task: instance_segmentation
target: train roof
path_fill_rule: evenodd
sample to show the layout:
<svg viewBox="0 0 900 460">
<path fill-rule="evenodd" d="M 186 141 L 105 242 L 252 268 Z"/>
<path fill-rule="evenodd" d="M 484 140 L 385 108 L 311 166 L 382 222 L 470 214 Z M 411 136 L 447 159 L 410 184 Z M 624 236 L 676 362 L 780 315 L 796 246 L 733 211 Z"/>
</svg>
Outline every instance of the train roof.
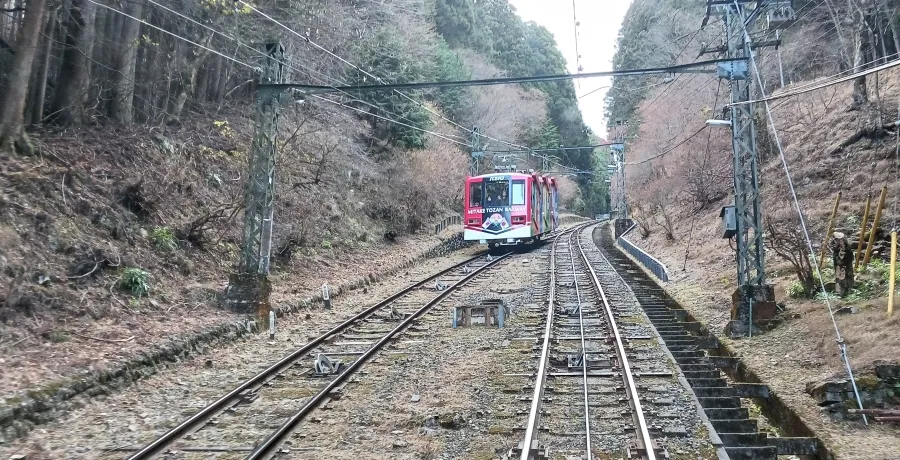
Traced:
<svg viewBox="0 0 900 460">
<path fill-rule="evenodd" d="M 471 176 L 467 177 L 466 182 L 477 179 L 480 180 L 493 177 L 507 177 L 511 179 L 533 179 L 541 183 L 556 187 L 555 186 L 557 185 L 555 176 L 550 176 L 540 175 L 537 171 L 530 174 L 509 172 L 510 173 L 492 173 L 475 176 Z"/>
<path fill-rule="evenodd" d="M 471 176 L 467 179 L 487 178 L 494 177 L 508 177 L 520 179 L 525 179 L 533 176 L 527 174 L 519 173 L 515 173 L 509 172 L 511 173 L 493 173 L 476 176 Z"/>
</svg>

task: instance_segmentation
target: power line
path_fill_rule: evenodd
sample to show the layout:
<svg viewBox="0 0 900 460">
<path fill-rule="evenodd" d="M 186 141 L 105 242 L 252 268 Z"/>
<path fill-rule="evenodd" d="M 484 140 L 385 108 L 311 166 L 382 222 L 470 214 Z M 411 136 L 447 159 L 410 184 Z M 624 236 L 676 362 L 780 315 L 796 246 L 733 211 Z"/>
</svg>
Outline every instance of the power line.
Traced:
<svg viewBox="0 0 900 460">
<path fill-rule="evenodd" d="M 130 15 L 122 11 L 92 0 L 87 0 L 89 2 L 102 7 L 139 22 L 145 25 L 170 35 L 178 39 L 213 53 L 238 64 L 249 68 L 258 73 L 260 70 L 259 68 L 238 60 L 184 37 Z"/>
<path fill-rule="evenodd" d="M 576 74 L 564 74 L 528 77 L 514 77 L 432 82 L 368 85 L 347 86 L 338 88 L 323 86 L 293 83 L 275 84 L 264 84 L 259 87 L 286 89 L 290 88 L 302 90 L 308 94 L 341 91 L 380 91 L 406 89 L 416 89 L 495 85 L 525 83 L 531 83 L 614 76 L 632 76 L 689 72 L 696 68 L 719 63 L 738 61 L 742 59 L 724 58 L 710 60 L 687 64 L 653 68 L 605 71 Z"/>
<path fill-rule="evenodd" d="M 317 95 L 311 95 L 311 97 L 333 104 L 380 119 L 416 130 L 417 130 L 468 148 L 468 144 L 459 141 L 451 138 L 441 133 L 431 131 L 418 127 L 377 115 L 352 106 Z"/>
<path fill-rule="evenodd" d="M 877 67 L 851 74 L 844 77 L 840 78 L 803 89 L 770 96 L 758 99 L 730 104 L 728 106 L 749 104 L 763 102 L 780 99 L 806 93 L 842 83 L 864 76 L 892 68 L 900 65 L 900 60 L 895 60 Z"/>
<path fill-rule="evenodd" d="M 262 16 L 296 36 L 318 49 L 324 52 L 361 73 L 374 79 L 383 84 L 384 80 L 377 76 L 364 70 L 363 69 L 315 42 L 308 37 L 297 32 L 243 0 L 237 0 L 242 4 L 258 14 Z M 398 91 L 394 91 L 399 95 L 417 104 L 430 113 L 460 128 L 465 131 L 470 131 L 454 121 L 435 111 L 418 101 Z"/>
<path fill-rule="evenodd" d="M 668 148 L 662 152 L 655 155 L 649 158 L 640 161 L 632 162 L 626 162 L 622 164 L 631 166 L 645 163 L 661 157 L 667 154 L 672 152 L 679 147 L 703 131 L 707 126 L 705 125 L 689 136 L 680 141 L 679 143 L 673 146 Z"/>
<path fill-rule="evenodd" d="M 300 34 L 287 26 L 242 0 L 237 0 L 253 11 L 262 16 L 313 46 L 330 55 L 341 62 L 370 77 L 382 83 L 385 81 L 377 76 L 365 71 L 358 66 L 341 57 L 320 45 L 309 38 Z M 397 90 L 393 91 L 416 104 L 433 114 L 468 133 L 469 129 L 435 111 L 418 101 L 404 94 Z M 518 148 L 525 148 L 524 146 L 492 137 L 483 133 L 480 136 L 496 142 Z M 346 92 L 338 88 L 330 87 L 338 92 Z M 557 163 L 553 163 L 563 167 L 568 167 Z"/>
<path fill-rule="evenodd" d="M 466 146 L 468 145 L 450 138 L 445 134 L 428 130 L 392 119 L 367 112 L 363 110 L 324 98 L 318 97 L 318 98 L 343 107 L 372 116 L 376 118 L 423 132 L 439 138 L 453 142 L 460 145 Z M 126 14 L 114 8 L 97 3 L 92 0 L 87 0 L 93 3 L 121 14 L 127 17 L 152 27 L 160 31 L 176 37 L 189 43 L 207 50 L 247 67 L 258 70 L 256 67 L 225 55 L 185 38 L 171 32 L 163 28 L 155 26 L 132 16 Z M 250 48 L 262 55 L 267 56 L 266 54 L 248 45 L 244 44 L 237 39 L 198 22 L 182 14 L 158 4 L 152 0 L 147 0 L 152 3 L 206 28 L 211 31 L 236 42 L 240 45 Z M 376 106 L 365 101 L 360 100 L 358 101 L 397 117 L 398 116 L 385 109 Z M 285 62 L 276 60 L 278 63 L 295 70 L 299 70 Z"/>
<path fill-rule="evenodd" d="M 254 52 L 267 58 L 269 57 L 266 53 L 250 45 L 246 44 L 236 37 L 226 34 L 214 28 L 201 23 L 190 17 L 156 2 L 153 0 L 147 0 L 152 4 L 189 21 L 218 35 L 233 41 L 239 45 L 247 48 Z M 326 81 L 314 76 L 313 73 L 321 75 L 330 80 L 335 81 L 341 84 L 346 84 L 339 79 L 331 77 L 323 73 L 301 65 L 311 77 L 322 81 Z M 413 122 L 407 117 L 402 116 L 363 100 L 358 99 L 359 102 L 393 116 Z M 446 136 L 460 137 L 455 135 L 437 133 L 419 128 L 415 128 L 425 132 L 443 138 Z M 277 63 L 294 70 L 303 71 L 286 62 L 275 59 Z M 384 120 L 410 127 L 410 125 L 385 117 L 378 117 Z M 353 97 L 351 94 L 345 93 L 348 96 Z"/>
</svg>

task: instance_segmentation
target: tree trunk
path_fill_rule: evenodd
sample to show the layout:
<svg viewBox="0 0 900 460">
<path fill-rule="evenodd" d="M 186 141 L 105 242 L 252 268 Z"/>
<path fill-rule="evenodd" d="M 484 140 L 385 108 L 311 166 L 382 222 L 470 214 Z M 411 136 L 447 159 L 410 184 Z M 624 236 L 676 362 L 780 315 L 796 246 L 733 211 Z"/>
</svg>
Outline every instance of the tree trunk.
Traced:
<svg viewBox="0 0 900 460">
<path fill-rule="evenodd" d="M 210 53 L 203 49 L 182 48 L 182 51 L 186 54 L 183 65 L 176 72 L 175 78 L 170 88 L 170 92 L 175 96 L 170 98 L 167 107 L 167 124 L 178 124 L 186 101 L 189 95 L 193 94 L 196 86 L 199 70 Z M 203 41 L 204 46 L 208 46 L 213 35 L 208 35 Z"/>
<path fill-rule="evenodd" d="M 30 125 L 37 125 L 41 124 L 43 120 L 43 110 L 46 94 L 46 90 L 49 70 L 49 66 L 51 59 L 53 38 L 55 31 L 55 27 L 57 19 L 55 10 L 48 15 L 47 23 L 45 29 L 45 43 L 39 68 L 37 70 L 37 75 L 32 84 L 33 88 L 30 111 Z"/>
<path fill-rule="evenodd" d="M 853 63 L 854 71 L 859 71 L 865 62 L 865 56 L 869 47 L 868 40 L 868 30 L 863 12 L 860 11 L 854 14 L 856 20 L 854 35 L 855 42 L 854 51 L 854 61 Z M 866 77 L 862 76 L 854 79 L 853 103 L 856 108 L 868 105 L 869 102 L 866 85 Z"/>
<path fill-rule="evenodd" d="M 65 46 L 58 78 L 55 97 L 51 106 L 51 121 L 60 125 L 68 125 L 79 124 L 83 122 L 84 103 L 90 70 L 88 58 L 91 54 L 94 31 L 94 23 L 96 12 L 96 5 L 86 0 L 73 0 L 69 13 Z"/>
<path fill-rule="evenodd" d="M 141 23 L 129 18 L 125 18 L 120 37 L 115 68 L 118 70 L 113 73 L 113 96 L 110 113 L 111 118 L 123 123 L 133 123 L 133 102 L 134 98 L 136 61 Z M 127 14 L 136 18 L 141 18 L 143 10 L 143 3 L 138 1 L 128 3 Z"/>
<path fill-rule="evenodd" d="M 33 148 L 24 129 L 24 112 L 29 80 L 43 22 L 45 4 L 45 0 L 30 0 L 26 6 L 25 20 L 21 34 L 16 46 L 16 52 L 3 97 L 3 103 L 0 109 L 0 151 L 8 151 L 29 154 L 33 153 Z"/>
<path fill-rule="evenodd" d="M 212 68 L 211 80 L 208 86 L 209 93 L 208 94 L 208 100 L 215 102 L 218 102 L 221 96 L 221 88 L 222 84 L 221 82 L 224 77 L 224 57 L 216 56 L 214 65 Z"/>
</svg>

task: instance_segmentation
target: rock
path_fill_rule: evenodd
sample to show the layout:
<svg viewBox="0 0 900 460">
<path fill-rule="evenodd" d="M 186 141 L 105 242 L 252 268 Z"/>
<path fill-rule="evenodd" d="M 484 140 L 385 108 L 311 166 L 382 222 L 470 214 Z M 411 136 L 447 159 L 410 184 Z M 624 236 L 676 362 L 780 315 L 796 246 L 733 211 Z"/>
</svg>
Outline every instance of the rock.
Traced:
<svg viewBox="0 0 900 460">
<path fill-rule="evenodd" d="M 402 440 L 395 440 L 392 445 L 392 447 L 397 448 L 404 448 L 408 446 L 408 443 Z"/>
<path fill-rule="evenodd" d="M 421 398 L 420 395 L 416 394 L 413 394 L 411 398 L 411 402 L 419 402 Z"/>
</svg>

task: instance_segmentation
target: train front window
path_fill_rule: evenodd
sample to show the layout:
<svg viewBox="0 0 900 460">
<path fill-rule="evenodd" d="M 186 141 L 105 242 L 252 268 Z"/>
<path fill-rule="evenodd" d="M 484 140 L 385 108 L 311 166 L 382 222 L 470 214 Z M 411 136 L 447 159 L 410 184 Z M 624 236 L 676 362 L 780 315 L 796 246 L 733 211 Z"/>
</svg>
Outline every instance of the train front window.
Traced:
<svg viewBox="0 0 900 460">
<path fill-rule="evenodd" d="M 511 194 L 512 200 L 511 204 L 514 206 L 519 205 L 525 205 L 525 180 L 513 180 L 512 183 L 512 192 Z"/>
<path fill-rule="evenodd" d="M 483 190 L 481 182 L 474 182 L 470 183 L 469 194 L 470 199 L 469 202 L 469 207 L 481 207 L 483 199 Z"/>
<path fill-rule="evenodd" d="M 509 184 L 508 181 L 499 181 L 487 182 L 485 187 L 486 191 L 485 206 L 493 207 L 498 206 L 509 206 L 509 201 L 508 188 Z"/>
</svg>

